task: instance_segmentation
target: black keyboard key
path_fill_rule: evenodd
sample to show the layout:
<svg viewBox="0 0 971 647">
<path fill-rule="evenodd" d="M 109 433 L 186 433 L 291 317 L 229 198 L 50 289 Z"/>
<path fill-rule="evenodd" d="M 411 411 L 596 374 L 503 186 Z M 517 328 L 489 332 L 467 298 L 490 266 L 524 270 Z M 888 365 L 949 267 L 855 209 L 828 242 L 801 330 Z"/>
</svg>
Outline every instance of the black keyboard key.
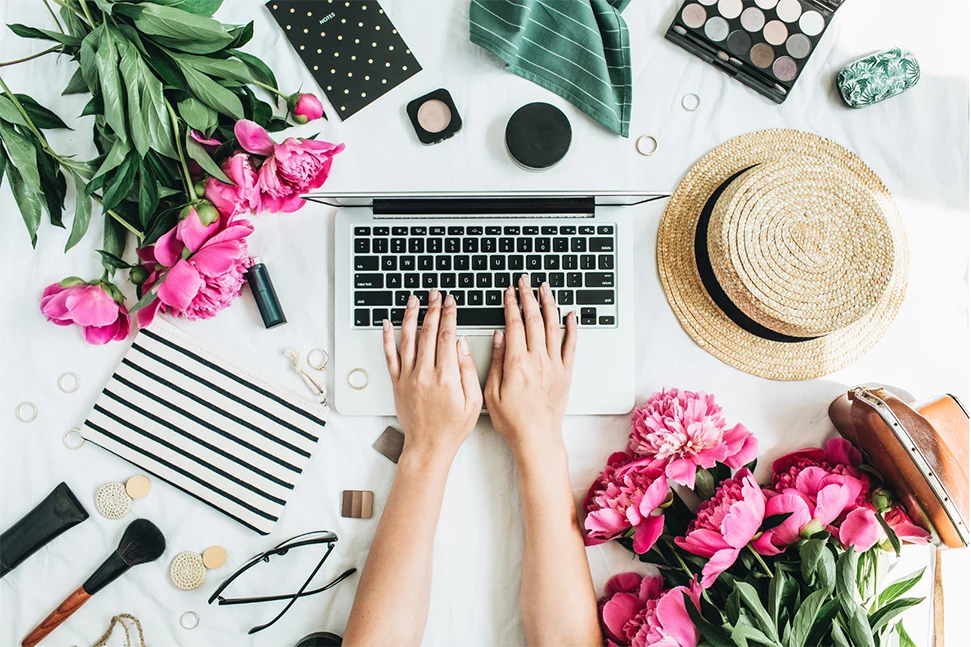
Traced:
<svg viewBox="0 0 971 647">
<path fill-rule="evenodd" d="M 510 286 L 511 282 L 510 274 L 503 272 L 495 274 L 494 279 L 494 283 L 495 287 L 500 288 L 506 288 Z"/>
<path fill-rule="evenodd" d="M 571 272 L 567 274 L 567 287 L 582 287 L 583 283 L 582 274 L 578 272 Z"/>
<path fill-rule="evenodd" d="M 534 250 L 539 253 L 549 253 L 551 250 L 551 238 L 536 238 Z"/>
<path fill-rule="evenodd" d="M 370 239 L 355 239 L 354 244 L 354 249 L 356 254 L 367 254 L 371 252 L 370 245 Z"/>
<path fill-rule="evenodd" d="M 389 319 L 389 310 L 384 308 L 379 309 L 374 309 L 372 312 L 372 326 L 382 326 L 385 319 Z"/>
<path fill-rule="evenodd" d="M 569 251 L 569 239 L 564 237 L 558 237 L 553 239 L 553 251 L 556 252 L 561 253 Z"/>
<path fill-rule="evenodd" d="M 457 238 L 445 238 L 445 251 L 450 254 L 455 254 L 461 252 L 461 239 Z"/>
<path fill-rule="evenodd" d="M 469 327 L 500 327 L 505 324 L 504 309 L 500 307 L 469 307 L 457 309 L 457 325 Z"/>
<path fill-rule="evenodd" d="M 472 269 L 475 271 L 485 271 L 488 267 L 488 257 L 483 255 L 477 255 L 472 257 Z"/>
<path fill-rule="evenodd" d="M 458 280 L 458 284 L 459 288 L 465 289 L 474 287 L 475 275 L 470 273 L 463 273 L 459 275 Z"/>
<path fill-rule="evenodd" d="M 575 253 L 582 253 L 587 251 L 586 246 L 586 239 L 582 238 L 575 238 L 571 240 L 571 251 Z"/>
<path fill-rule="evenodd" d="M 371 231 L 370 227 L 362 226 L 354 228 L 354 236 L 370 236 Z"/>
<path fill-rule="evenodd" d="M 429 227 L 429 234 L 433 236 L 444 236 L 446 233 L 446 228 L 441 226 L 434 227 Z"/>
<path fill-rule="evenodd" d="M 596 325 L 597 321 L 597 315 L 596 308 L 581 308 L 580 313 L 580 325 Z"/>
<path fill-rule="evenodd" d="M 565 287 L 565 274 L 561 272 L 554 272 L 549 274 L 549 283 L 552 288 L 560 288 Z"/>
<path fill-rule="evenodd" d="M 466 228 L 466 235 L 471 236 L 479 236 L 483 235 L 483 231 L 484 231 L 482 226 L 470 226 Z"/>
<path fill-rule="evenodd" d="M 599 225 L 596 232 L 600 235 L 612 235 L 614 231 L 613 225 Z"/>
<path fill-rule="evenodd" d="M 486 235 L 493 236 L 497 236 L 502 235 L 502 228 L 498 226 L 490 226 L 485 228 Z"/>
<path fill-rule="evenodd" d="M 505 226 L 503 230 L 504 235 L 511 236 L 516 236 L 520 235 L 520 226 Z"/>
<path fill-rule="evenodd" d="M 384 287 L 384 278 L 382 274 L 355 274 L 355 288 L 376 289 L 380 289 Z"/>
<path fill-rule="evenodd" d="M 429 289 L 438 287 L 438 274 L 424 274 L 422 277 L 422 287 Z"/>
<path fill-rule="evenodd" d="M 580 265 L 581 269 L 586 270 L 592 270 L 596 268 L 596 257 L 593 255 L 582 255 L 580 258 Z"/>
<path fill-rule="evenodd" d="M 600 272 L 585 273 L 585 287 L 592 288 L 599 288 L 614 287 L 614 274 L 611 272 L 600 273 Z"/>
<path fill-rule="evenodd" d="M 558 270 L 560 267 L 560 261 L 559 256 L 551 255 L 544 257 L 544 269 L 549 270 Z"/>
<path fill-rule="evenodd" d="M 373 236 L 390 236 L 390 231 L 389 227 L 374 227 L 373 232 Z"/>
<path fill-rule="evenodd" d="M 429 291 L 425 290 L 419 290 L 414 292 L 414 294 L 417 298 L 419 302 L 419 305 L 424 307 L 428 305 L 428 301 Z"/>
<path fill-rule="evenodd" d="M 443 249 L 443 239 L 439 238 L 430 238 L 427 242 L 427 252 L 433 254 L 438 254 L 442 253 Z"/>
<path fill-rule="evenodd" d="M 470 260 L 469 256 L 458 256 L 455 257 L 453 266 L 455 270 L 461 271 L 465 271 L 469 270 L 470 266 Z"/>
<path fill-rule="evenodd" d="M 370 325 L 370 309 L 355 309 L 354 314 L 354 325 L 360 327 L 366 327 Z"/>
<path fill-rule="evenodd" d="M 513 272 L 511 276 L 512 285 L 515 287 L 518 287 L 521 276 L 526 276 L 528 278 L 529 275 L 524 272 Z"/>
<path fill-rule="evenodd" d="M 379 258 L 376 256 L 355 256 L 355 271 L 377 271 L 379 267 Z"/>
<path fill-rule="evenodd" d="M 451 270 L 452 262 L 452 258 L 448 256 L 437 256 L 435 259 L 435 266 L 438 271 L 447 271 Z"/>
<path fill-rule="evenodd" d="M 615 325 L 615 317 L 611 316 L 599 316 L 599 324 L 605 326 L 611 326 Z"/>
<path fill-rule="evenodd" d="M 526 257 L 526 266 L 525 266 L 527 270 L 538 270 L 542 268 L 542 257 L 537 255 L 531 255 Z"/>
<path fill-rule="evenodd" d="M 399 291 L 395 293 L 395 305 L 399 306 L 403 306 L 407 305 L 408 297 L 410 296 L 410 292 L 406 291 Z"/>
<path fill-rule="evenodd" d="M 389 241 L 386 237 L 372 240 L 372 251 L 376 254 L 387 254 L 389 249 Z"/>
<path fill-rule="evenodd" d="M 423 236 L 427 234 L 427 228 L 423 226 L 412 226 L 409 233 L 413 236 Z"/>
<path fill-rule="evenodd" d="M 405 256 L 400 258 L 399 262 L 399 266 L 402 271 L 413 271 L 416 265 L 414 256 Z"/>
<path fill-rule="evenodd" d="M 393 326 L 398 326 L 402 325 L 405 311 L 405 309 L 401 308 L 391 309 L 390 321 Z"/>
<path fill-rule="evenodd" d="M 517 247 L 516 251 L 520 253 L 528 253 L 532 252 L 532 239 L 521 238 L 517 240 Z"/>
<path fill-rule="evenodd" d="M 465 234 L 465 230 L 464 226 L 449 226 L 447 232 L 449 236 L 460 236 Z"/>
<path fill-rule="evenodd" d="M 585 307 L 580 309 L 580 317 L 597 317 L 597 309 L 594 307 Z"/>
<path fill-rule="evenodd" d="M 531 274 L 530 281 L 531 279 L 530 286 L 534 288 L 539 288 L 546 280 L 546 274 L 542 272 L 535 272 Z"/>
<path fill-rule="evenodd" d="M 503 305 L 503 295 L 502 291 L 498 290 L 490 290 L 486 292 L 486 306 L 499 306 Z"/>
<path fill-rule="evenodd" d="M 462 291 L 450 291 L 449 293 L 453 298 L 457 306 L 465 306 L 465 293 Z M 461 310 L 458 311 L 461 312 Z"/>
<path fill-rule="evenodd" d="M 392 303 L 392 293 L 389 291 L 359 291 L 355 293 L 355 306 L 390 306 Z"/>
<path fill-rule="evenodd" d="M 487 273 L 477 274 L 476 281 L 476 287 L 483 288 L 492 288 L 492 276 Z"/>
<path fill-rule="evenodd" d="M 541 233 L 545 236 L 557 235 L 557 226 L 543 226 L 541 229 Z"/>
<path fill-rule="evenodd" d="M 614 305 L 614 290 L 578 290 L 576 294 L 577 303 L 581 305 Z"/>
<path fill-rule="evenodd" d="M 408 228 L 404 226 L 393 226 L 391 232 L 393 236 L 408 236 Z"/>
<path fill-rule="evenodd" d="M 591 238 L 589 241 L 589 252 L 612 252 L 614 249 L 614 242 L 613 238 Z"/>
<path fill-rule="evenodd" d="M 397 257 L 393 256 L 384 256 L 381 260 L 381 267 L 383 271 L 393 271 L 397 270 Z"/>
<path fill-rule="evenodd" d="M 472 238 L 464 238 L 463 241 L 463 252 L 467 254 L 471 254 L 478 253 L 479 250 L 478 239 Z"/>
<path fill-rule="evenodd" d="M 408 250 L 410 254 L 420 254 L 424 253 L 425 249 L 424 245 L 425 241 L 421 238 L 412 238 L 408 240 Z"/>
<path fill-rule="evenodd" d="M 391 252 L 394 254 L 402 254 L 406 253 L 407 245 L 406 239 L 402 238 L 391 238 Z"/>
<path fill-rule="evenodd" d="M 562 265 L 563 269 L 570 270 L 574 270 L 578 269 L 579 265 L 578 256 L 574 255 L 566 255 L 562 257 Z"/>
<path fill-rule="evenodd" d="M 489 268 L 494 271 L 500 271 L 505 270 L 506 266 L 506 259 L 504 256 L 494 255 L 489 258 Z"/>
<path fill-rule="evenodd" d="M 417 289 L 420 285 L 420 275 L 416 273 L 405 274 L 405 287 L 409 289 Z"/>
<path fill-rule="evenodd" d="M 401 273 L 390 273 L 385 276 L 386 282 L 386 287 L 392 289 L 400 289 L 402 286 L 402 282 L 403 278 Z"/>
<path fill-rule="evenodd" d="M 596 317 L 580 317 L 580 325 L 587 326 L 591 326 L 596 325 L 597 321 Z"/>
<path fill-rule="evenodd" d="M 595 234 L 595 227 L 591 226 L 580 226 L 578 230 L 580 235 L 591 235 Z"/>
<path fill-rule="evenodd" d="M 522 230 L 524 235 L 530 236 L 534 236 L 539 234 L 539 228 L 536 226 L 524 226 Z"/>
<path fill-rule="evenodd" d="M 510 253 L 514 252 L 515 248 L 515 238 L 499 238 L 499 251 L 503 253 Z"/>
<path fill-rule="evenodd" d="M 473 290 L 468 292 L 468 306 L 482 306 L 484 302 L 484 293 L 480 290 Z"/>
<path fill-rule="evenodd" d="M 598 257 L 598 268 L 602 270 L 614 270 L 614 257 L 611 255 L 602 255 Z"/>
<path fill-rule="evenodd" d="M 556 294 L 557 298 L 558 305 L 574 305 L 574 292 L 571 290 L 558 290 Z"/>
<path fill-rule="evenodd" d="M 495 253 L 497 249 L 497 240 L 494 238 L 484 238 L 481 242 L 481 252 L 486 253 Z"/>
<path fill-rule="evenodd" d="M 525 265 L 523 256 L 515 255 L 517 256 L 508 256 L 508 268 L 511 270 L 520 270 L 524 269 Z"/>
<path fill-rule="evenodd" d="M 431 271 L 433 268 L 433 256 L 419 256 L 417 260 L 417 269 L 420 271 Z"/>
<path fill-rule="evenodd" d="M 457 275 L 453 273 L 445 273 L 440 276 L 442 288 L 455 288 L 457 284 Z"/>
<path fill-rule="evenodd" d="M 562 235 L 576 235 L 576 226 L 561 226 L 558 232 Z"/>
</svg>

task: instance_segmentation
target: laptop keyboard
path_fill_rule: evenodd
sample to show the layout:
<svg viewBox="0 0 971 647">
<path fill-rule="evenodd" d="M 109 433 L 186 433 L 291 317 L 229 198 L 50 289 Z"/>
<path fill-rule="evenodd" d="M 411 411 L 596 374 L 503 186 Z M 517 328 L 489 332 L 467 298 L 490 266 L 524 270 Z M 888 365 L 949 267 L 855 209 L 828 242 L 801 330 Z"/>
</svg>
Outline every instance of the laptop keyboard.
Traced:
<svg viewBox="0 0 971 647">
<path fill-rule="evenodd" d="M 562 224 L 548 220 L 534 223 L 517 220 L 515 225 L 477 224 L 456 224 L 455 220 L 438 223 L 425 221 L 421 224 L 354 226 L 352 232 L 353 272 L 353 325 L 357 328 L 380 327 L 385 318 L 400 327 L 409 295 L 416 294 L 421 305 L 419 320 L 423 319 L 431 288 L 454 296 L 457 306 L 457 322 L 460 327 L 501 327 L 505 324 L 503 294 L 508 285 L 516 285 L 521 275 L 527 275 L 534 289 L 549 281 L 561 318 L 575 310 L 582 327 L 616 327 L 616 227 L 612 224 Z"/>
</svg>

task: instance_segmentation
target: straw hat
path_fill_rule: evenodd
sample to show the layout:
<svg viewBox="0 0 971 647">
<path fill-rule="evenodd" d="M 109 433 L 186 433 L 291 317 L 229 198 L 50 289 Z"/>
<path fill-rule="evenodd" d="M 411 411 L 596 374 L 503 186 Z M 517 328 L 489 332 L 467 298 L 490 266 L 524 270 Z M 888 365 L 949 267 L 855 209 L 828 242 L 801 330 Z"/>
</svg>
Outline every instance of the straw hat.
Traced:
<svg viewBox="0 0 971 647">
<path fill-rule="evenodd" d="M 736 368 L 770 379 L 787 380 L 811 379 L 839 370 L 857 359 L 879 340 L 899 310 L 907 288 L 908 256 L 905 231 L 892 197 L 879 178 L 856 155 L 832 141 L 801 131 L 776 129 L 741 135 L 714 149 L 690 170 L 667 205 L 658 233 L 658 270 L 667 298 L 686 331 L 706 350 Z"/>
</svg>

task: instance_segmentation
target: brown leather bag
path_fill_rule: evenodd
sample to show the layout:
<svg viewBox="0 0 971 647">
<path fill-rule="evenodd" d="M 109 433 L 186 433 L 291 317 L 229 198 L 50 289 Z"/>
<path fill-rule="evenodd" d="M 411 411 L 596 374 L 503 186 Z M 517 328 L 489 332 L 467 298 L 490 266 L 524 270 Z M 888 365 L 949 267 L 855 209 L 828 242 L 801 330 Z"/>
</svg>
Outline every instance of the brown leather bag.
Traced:
<svg viewBox="0 0 971 647">
<path fill-rule="evenodd" d="M 861 450 L 872 465 L 884 478 L 912 519 L 931 533 L 938 545 L 953 548 L 967 547 L 969 543 L 969 423 L 968 412 L 954 396 L 946 395 L 921 403 L 907 403 L 883 388 L 856 387 L 830 405 L 829 414 L 839 433 Z"/>
</svg>

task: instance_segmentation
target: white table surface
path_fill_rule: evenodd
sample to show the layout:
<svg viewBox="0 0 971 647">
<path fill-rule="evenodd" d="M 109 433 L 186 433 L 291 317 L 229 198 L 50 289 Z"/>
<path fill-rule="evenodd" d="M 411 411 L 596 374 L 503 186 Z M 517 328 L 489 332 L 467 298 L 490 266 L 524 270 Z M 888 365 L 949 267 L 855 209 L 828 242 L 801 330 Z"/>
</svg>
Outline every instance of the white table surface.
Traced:
<svg viewBox="0 0 971 647">
<path fill-rule="evenodd" d="M 872 380 L 897 385 L 921 397 L 950 391 L 968 400 L 968 3 L 941 0 L 927 7 L 902 0 L 850 0 L 844 5 L 786 105 L 777 106 L 662 38 L 679 0 L 634 0 L 624 14 L 632 34 L 634 102 L 630 141 L 613 135 L 552 93 L 504 71 L 496 59 L 468 43 L 468 0 L 399 0 L 385 5 L 425 70 L 343 124 L 318 122 L 295 131 L 346 143 L 326 187 L 333 190 L 508 189 L 673 189 L 689 167 L 710 149 L 737 134 L 768 127 L 795 127 L 833 138 L 863 156 L 896 195 L 907 226 L 911 253 L 910 288 L 900 314 L 881 342 L 855 365 L 824 379 L 798 383 L 772 382 L 739 372 L 705 353 L 685 334 L 666 303 L 655 269 L 656 230 L 664 203 L 642 208 L 637 224 L 637 395 L 642 400 L 664 385 L 714 392 L 729 421 L 743 421 L 761 441 L 764 467 L 781 453 L 820 442 L 833 433 L 825 407 L 849 385 Z M 87 346 L 76 329 L 47 324 L 37 308 L 42 288 L 70 274 L 96 278 L 101 272 L 94 250 L 101 226 L 69 255 L 61 254 L 67 232 L 43 225 L 37 250 L 32 250 L 8 188 L 0 191 L 0 347 L 1 527 L 7 528 L 63 479 L 77 492 L 92 518 L 45 548 L 0 582 L 0 646 L 15 645 L 113 550 L 126 522 L 143 515 L 164 529 L 170 549 L 157 563 L 139 567 L 99 594 L 46 641 L 50 645 L 92 645 L 115 613 L 130 612 L 142 619 L 150 645 L 288 645 L 316 630 L 344 631 L 358 576 L 328 593 L 300 602 L 273 629 L 249 638 L 246 629 L 275 615 L 276 604 L 229 608 L 207 607 L 204 601 L 217 583 L 247 557 L 295 534 L 314 529 L 334 529 L 341 541 L 322 575 L 335 575 L 348 566 L 363 566 L 395 469 L 370 446 L 391 419 L 333 417 L 273 536 L 261 537 L 157 480 L 150 497 L 136 502 L 127 521 L 106 521 L 93 508 L 93 492 L 103 481 L 124 481 L 137 470 L 93 445 L 71 453 L 60 444 L 63 431 L 80 424 L 128 345 Z M 519 595 L 522 526 L 513 460 L 485 418 L 459 454 L 451 473 L 436 541 L 432 599 L 424 645 L 523 645 Z M 251 248 L 268 263 L 290 324 L 265 332 L 249 293 L 213 321 L 178 324 L 297 391 L 305 389 L 280 353 L 286 347 L 332 349 L 332 211 L 308 208 L 296 214 L 256 216 Z M 502 142 L 503 125 L 515 107 L 540 99 L 563 107 L 574 127 L 574 147 L 560 166 L 544 174 L 523 173 L 507 159 Z M 855 112 L 842 106 L 833 84 L 839 67 L 863 55 L 890 46 L 912 47 L 920 59 L 924 76 L 916 89 L 883 104 Z M 50 137 L 58 151 L 92 155 L 90 118 L 76 120 L 86 98 L 59 96 L 76 64 L 50 57 L 0 71 L 8 84 L 48 105 L 78 129 Z M 283 88 L 319 90 L 269 15 L 256 0 L 231 0 L 216 15 L 226 23 L 256 21 L 256 38 L 246 48 L 273 66 Z M 565 434 L 575 495 L 580 499 L 610 453 L 624 446 L 628 417 L 568 419 Z M 428 148 L 418 144 L 403 109 L 408 100 L 439 87 L 449 88 L 465 122 L 461 134 L 442 144 Z M 168 561 L 179 550 L 202 550 L 215 543 L 228 547 L 230 563 L 194 592 L 177 591 L 167 580 Z M 949 645 L 966 643 L 967 552 L 945 554 Z M 240 595 L 290 591 L 307 570 L 283 562 L 239 582 Z M 611 574 L 639 566 L 621 547 L 612 545 L 588 549 L 597 587 Z M 375 491 L 375 517 L 367 521 L 341 519 L 338 498 L 343 488 Z M 38 0 L 0 2 L 1 21 L 50 26 Z M 2 31 L 0 59 L 11 60 L 44 48 L 42 42 L 22 40 Z M 910 632 L 924 645 L 929 611 L 925 605 L 906 616 Z M 645 132 L 657 136 L 661 149 L 649 159 L 635 153 L 633 139 Z M 23 399 L 37 403 L 40 415 L 29 425 L 14 420 L 13 409 Z M 56 378 L 68 370 L 81 376 L 81 388 L 70 396 L 57 391 Z M 200 613 L 201 625 L 191 633 L 179 628 L 178 617 L 188 609 Z M 694 114 L 680 108 L 681 97 L 690 91 L 702 97 Z M 926 552 L 917 549 L 902 568 L 923 563 Z"/>
</svg>

